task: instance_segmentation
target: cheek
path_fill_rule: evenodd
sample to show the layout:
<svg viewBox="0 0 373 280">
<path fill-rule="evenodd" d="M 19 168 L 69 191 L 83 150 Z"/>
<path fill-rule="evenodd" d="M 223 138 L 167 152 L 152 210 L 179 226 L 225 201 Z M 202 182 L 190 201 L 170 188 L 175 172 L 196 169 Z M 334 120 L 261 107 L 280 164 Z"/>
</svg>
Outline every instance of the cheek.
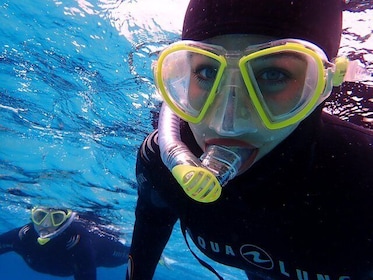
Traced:
<svg viewBox="0 0 373 280">
<path fill-rule="evenodd" d="M 259 148 L 266 147 L 264 153 L 265 154 L 271 150 L 280 143 L 291 134 L 298 125 L 298 124 L 290 126 L 281 129 L 271 130 L 267 129 L 264 125 L 257 126 L 258 130 L 254 133 L 247 133 L 237 137 L 232 137 L 227 139 L 232 139 L 243 141 L 255 147 Z M 205 120 L 198 124 L 188 124 L 198 145 L 204 150 L 205 142 L 212 139 L 226 138 L 228 137 L 223 137 L 217 134 L 214 130 L 209 127 L 209 122 Z"/>
<path fill-rule="evenodd" d="M 192 83 L 190 83 L 188 91 L 188 101 L 191 106 L 195 109 L 197 110 L 199 106 L 198 105 L 200 102 L 201 97 L 200 96 L 198 93 L 197 87 Z"/>
<path fill-rule="evenodd" d="M 34 228 L 37 233 L 40 234 L 41 231 L 47 229 L 41 226 L 35 225 L 34 224 Z"/>
<path fill-rule="evenodd" d="M 284 132 L 286 131 L 279 133 L 275 133 L 277 134 L 265 137 L 264 138 L 262 144 L 259 149 L 257 160 L 261 159 L 264 156 L 270 152 L 285 139 L 291 134 L 292 131 L 293 130 Z"/>
<path fill-rule="evenodd" d="M 272 114 L 277 115 L 285 114 L 289 112 L 296 107 L 301 99 L 302 95 L 303 88 L 303 84 L 296 82 L 298 81 L 293 81 L 291 85 L 288 87 L 286 91 L 281 93 L 282 94 L 275 95 L 268 97 L 266 101 L 272 113 Z"/>
<path fill-rule="evenodd" d="M 201 89 L 199 86 L 192 82 L 191 82 L 189 86 L 188 93 L 188 101 L 190 105 L 194 110 L 199 111 L 203 108 L 208 97 L 209 92 Z"/>
<path fill-rule="evenodd" d="M 205 149 L 205 140 L 209 138 L 216 138 L 216 136 L 213 136 L 213 132 L 208 126 L 205 122 L 202 122 L 198 124 L 189 124 L 189 126 L 193 134 L 194 138 L 200 147 L 204 152 Z"/>
</svg>

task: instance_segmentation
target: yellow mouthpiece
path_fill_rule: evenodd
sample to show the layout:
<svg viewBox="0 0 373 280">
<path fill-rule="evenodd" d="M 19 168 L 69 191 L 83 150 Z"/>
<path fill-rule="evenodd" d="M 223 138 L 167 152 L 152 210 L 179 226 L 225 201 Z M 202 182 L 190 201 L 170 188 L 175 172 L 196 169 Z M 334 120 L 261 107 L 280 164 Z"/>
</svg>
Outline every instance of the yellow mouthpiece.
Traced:
<svg viewBox="0 0 373 280">
<path fill-rule="evenodd" d="M 37 237 L 37 240 L 40 245 L 44 245 L 51 240 L 49 239 L 51 238 L 43 238 L 39 237 L 38 239 Z"/>
<path fill-rule="evenodd" d="M 172 169 L 172 173 L 187 195 L 193 199 L 199 202 L 208 203 L 216 201 L 220 197 L 222 188 L 219 182 L 212 172 L 202 167 L 191 166 L 185 165 L 177 165 Z"/>
</svg>

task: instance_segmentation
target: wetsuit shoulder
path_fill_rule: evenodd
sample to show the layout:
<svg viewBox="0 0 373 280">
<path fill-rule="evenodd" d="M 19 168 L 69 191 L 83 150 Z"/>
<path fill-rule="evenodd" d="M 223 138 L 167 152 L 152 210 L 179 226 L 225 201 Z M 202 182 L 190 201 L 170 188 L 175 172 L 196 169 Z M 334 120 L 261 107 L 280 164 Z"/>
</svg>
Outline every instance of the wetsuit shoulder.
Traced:
<svg viewBox="0 0 373 280">
<path fill-rule="evenodd" d="M 143 200 L 145 199 L 154 206 L 160 208 L 164 208 L 168 206 L 162 196 L 167 193 L 170 194 L 169 190 L 174 188 L 176 182 L 171 173 L 163 163 L 160 156 L 160 152 L 158 142 L 158 130 L 156 130 L 148 136 L 144 141 L 138 153 L 136 165 L 136 176 L 138 184 L 138 191 Z"/>
<path fill-rule="evenodd" d="M 173 179 L 171 174 L 168 169 L 164 165 L 160 157 L 158 142 L 158 131 L 156 130 L 145 139 L 138 153 L 136 168 L 136 174 L 138 185 L 138 198 L 136 210 L 136 218 L 130 252 L 130 257 L 129 268 L 127 278 L 132 280 L 139 279 L 151 279 L 164 248 L 169 238 L 177 218 L 176 213 L 170 208 L 167 200 L 165 200 L 163 194 L 173 189 Z"/>
<path fill-rule="evenodd" d="M 16 228 L 0 235 L 0 254 L 5 253 L 11 251 L 19 251 L 22 247 L 22 243 L 26 242 L 30 235 L 34 235 L 32 233 L 32 224 L 28 224 L 20 228 Z"/>
<path fill-rule="evenodd" d="M 68 240 L 66 242 L 66 248 L 71 251 L 73 251 L 74 273 L 75 279 L 96 279 L 96 267 L 113 267 L 123 265 L 127 260 L 129 251 L 128 247 L 121 243 L 118 237 L 106 231 L 99 225 L 89 220 L 83 218 L 79 218 L 71 224 L 67 233 Z"/>
<path fill-rule="evenodd" d="M 322 120 L 324 128 L 324 130 L 327 129 L 334 128 L 334 129 L 339 131 L 339 133 L 343 132 L 343 130 L 345 134 L 354 134 L 358 136 L 363 139 L 369 139 L 371 142 L 373 138 L 373 130 L 355 124 L 341 119 L 338 117 L 325 112 L 323 112 L 322 115 Z"/>
<path fill-rule="evenodd" d="M 325 162 L 330 162 L 330 164 L 336 168 L 345 169 L 346 174 L 340 174 L 340 176 L 345 177 L 351 174 L 355 174 L 354 178 L 359 175 L 359 180 L 367 180 L 371 177 L 366 175 L 373 163 L 373 130 L 369 129 L 341 120 L 337 117 L 325 114 L 323 116 L 323 124 L 322 129 L 318 136 L 317 145 L 319 152 L 318 154 L 320 159 Z"/>
</svg>

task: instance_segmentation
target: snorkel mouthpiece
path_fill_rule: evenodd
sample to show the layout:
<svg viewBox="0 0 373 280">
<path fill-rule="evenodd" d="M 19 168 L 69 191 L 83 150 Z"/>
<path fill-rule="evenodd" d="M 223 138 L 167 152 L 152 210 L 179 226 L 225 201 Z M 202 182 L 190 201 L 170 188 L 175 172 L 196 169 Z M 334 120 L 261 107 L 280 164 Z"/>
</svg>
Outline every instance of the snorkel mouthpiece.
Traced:
<svg viewBox="0 0 373 280">
<path fill-rule="evenodd" d="M 193 199 L 200 202 L 211 202 L 215 201 L 219 198 L 221 194 L 222 186 L 212 172 L 205 168 L 196 166 L 182 165 L 177 165 L 172 169 L 172 173 L 175 178 L 183 189 L 186 194 Z"/>
<path fill-rule="evenodd" d="M 232 151 L 222 146 L 211 145 L 201 157 L 201 166 L 177 165 L 172 169 L 172 173 L 175 178 L 188 196 L 197 201 L 202 202 L 211 202 L 215 201 L 220 197 L 223 186 L 236 175 L 241 162 L 239 156 Z"/>
<path fill-rule="evenodd" d="M 180 120 L 171 110 L 167 105 L 163 104 L 160 115 L 159 126 L 159 132 L 158 137 L 161 156 L 163 162 L 172 173 L 174 177 L 189 197 L 199 202 L 209 203 L 217 200 L 221 196 L 222 188 L 230 179 L 234 178 L 241 164 L 240 156 L 233 151 L 223 146 L 212 145 L 208 146 L 205 153 L 198 159 L 181 140 L 180 131 Z"/>
<path fill-rule="evenodd" d="M 48 238 L 38 237 L 37 240 L 40 245 L 44 245 L 51 240 L 49 239 L 51 238 Z"/>
<path fill-rule="evenodd" d="M 228 181 L 236 176 L 239 169 L 241 165 L 241 158 L 233 151 L 223 146 L 211 145 L 207 147 L 207 148 L 205 153 L 201 156 L 201 164 L 213 173 L 217 178 L 219 182 L 224 187 Z"/>
</svg>

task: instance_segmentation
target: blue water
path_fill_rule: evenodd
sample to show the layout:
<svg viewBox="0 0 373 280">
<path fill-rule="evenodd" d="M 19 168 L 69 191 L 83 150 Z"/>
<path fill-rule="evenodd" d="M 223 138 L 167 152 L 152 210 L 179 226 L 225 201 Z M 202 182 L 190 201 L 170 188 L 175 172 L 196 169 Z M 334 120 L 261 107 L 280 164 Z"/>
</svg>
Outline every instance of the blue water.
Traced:
<svg viewBox="0 0 373 280">
<path fill-rule="evenodd" d="M 20 1 L 2 0 L 0 6 L 0 233 L 4 232 L 29 222 L 30 208 L 35 205 L 43 205 L 69 207 L 77 211 L 96 213 L 107 223 L 121 231 L 124 239 L 130 241 L 137 195 L 134 168 L 136 152 L 143 139 L 152 129 L 152 116 L 159 102 L 152 81 L 151 65 L 158 50 L 169 43 L 178 39 L 187 0 L 163 0 L 156 3 L 152 0 L 93 0 L 89 2 L 84 0 L 26 0 Z M 373 68 L 373 10 L 365 8 L 358 12 L 346 12 L 345 29 L 340 53 L 359 55 L 369 70 Z M 166 265 L 158 266 L 155 279 L 212 279 L 211 274 L 198 264 L 187 249 L 179 229 L 175 227 L 174 233 L 165 250 Z M 37 273 L 29 269 L 18 255 L 11 253 L 0 256 L 0 279 L 63 279 Z M 98 270 L 98 279 L 123 279 L 126 265 L 116 268 Z M 214 264 L 226 279 L 243 279 L 243 274 L 237 270 Z"/>
</svg>

